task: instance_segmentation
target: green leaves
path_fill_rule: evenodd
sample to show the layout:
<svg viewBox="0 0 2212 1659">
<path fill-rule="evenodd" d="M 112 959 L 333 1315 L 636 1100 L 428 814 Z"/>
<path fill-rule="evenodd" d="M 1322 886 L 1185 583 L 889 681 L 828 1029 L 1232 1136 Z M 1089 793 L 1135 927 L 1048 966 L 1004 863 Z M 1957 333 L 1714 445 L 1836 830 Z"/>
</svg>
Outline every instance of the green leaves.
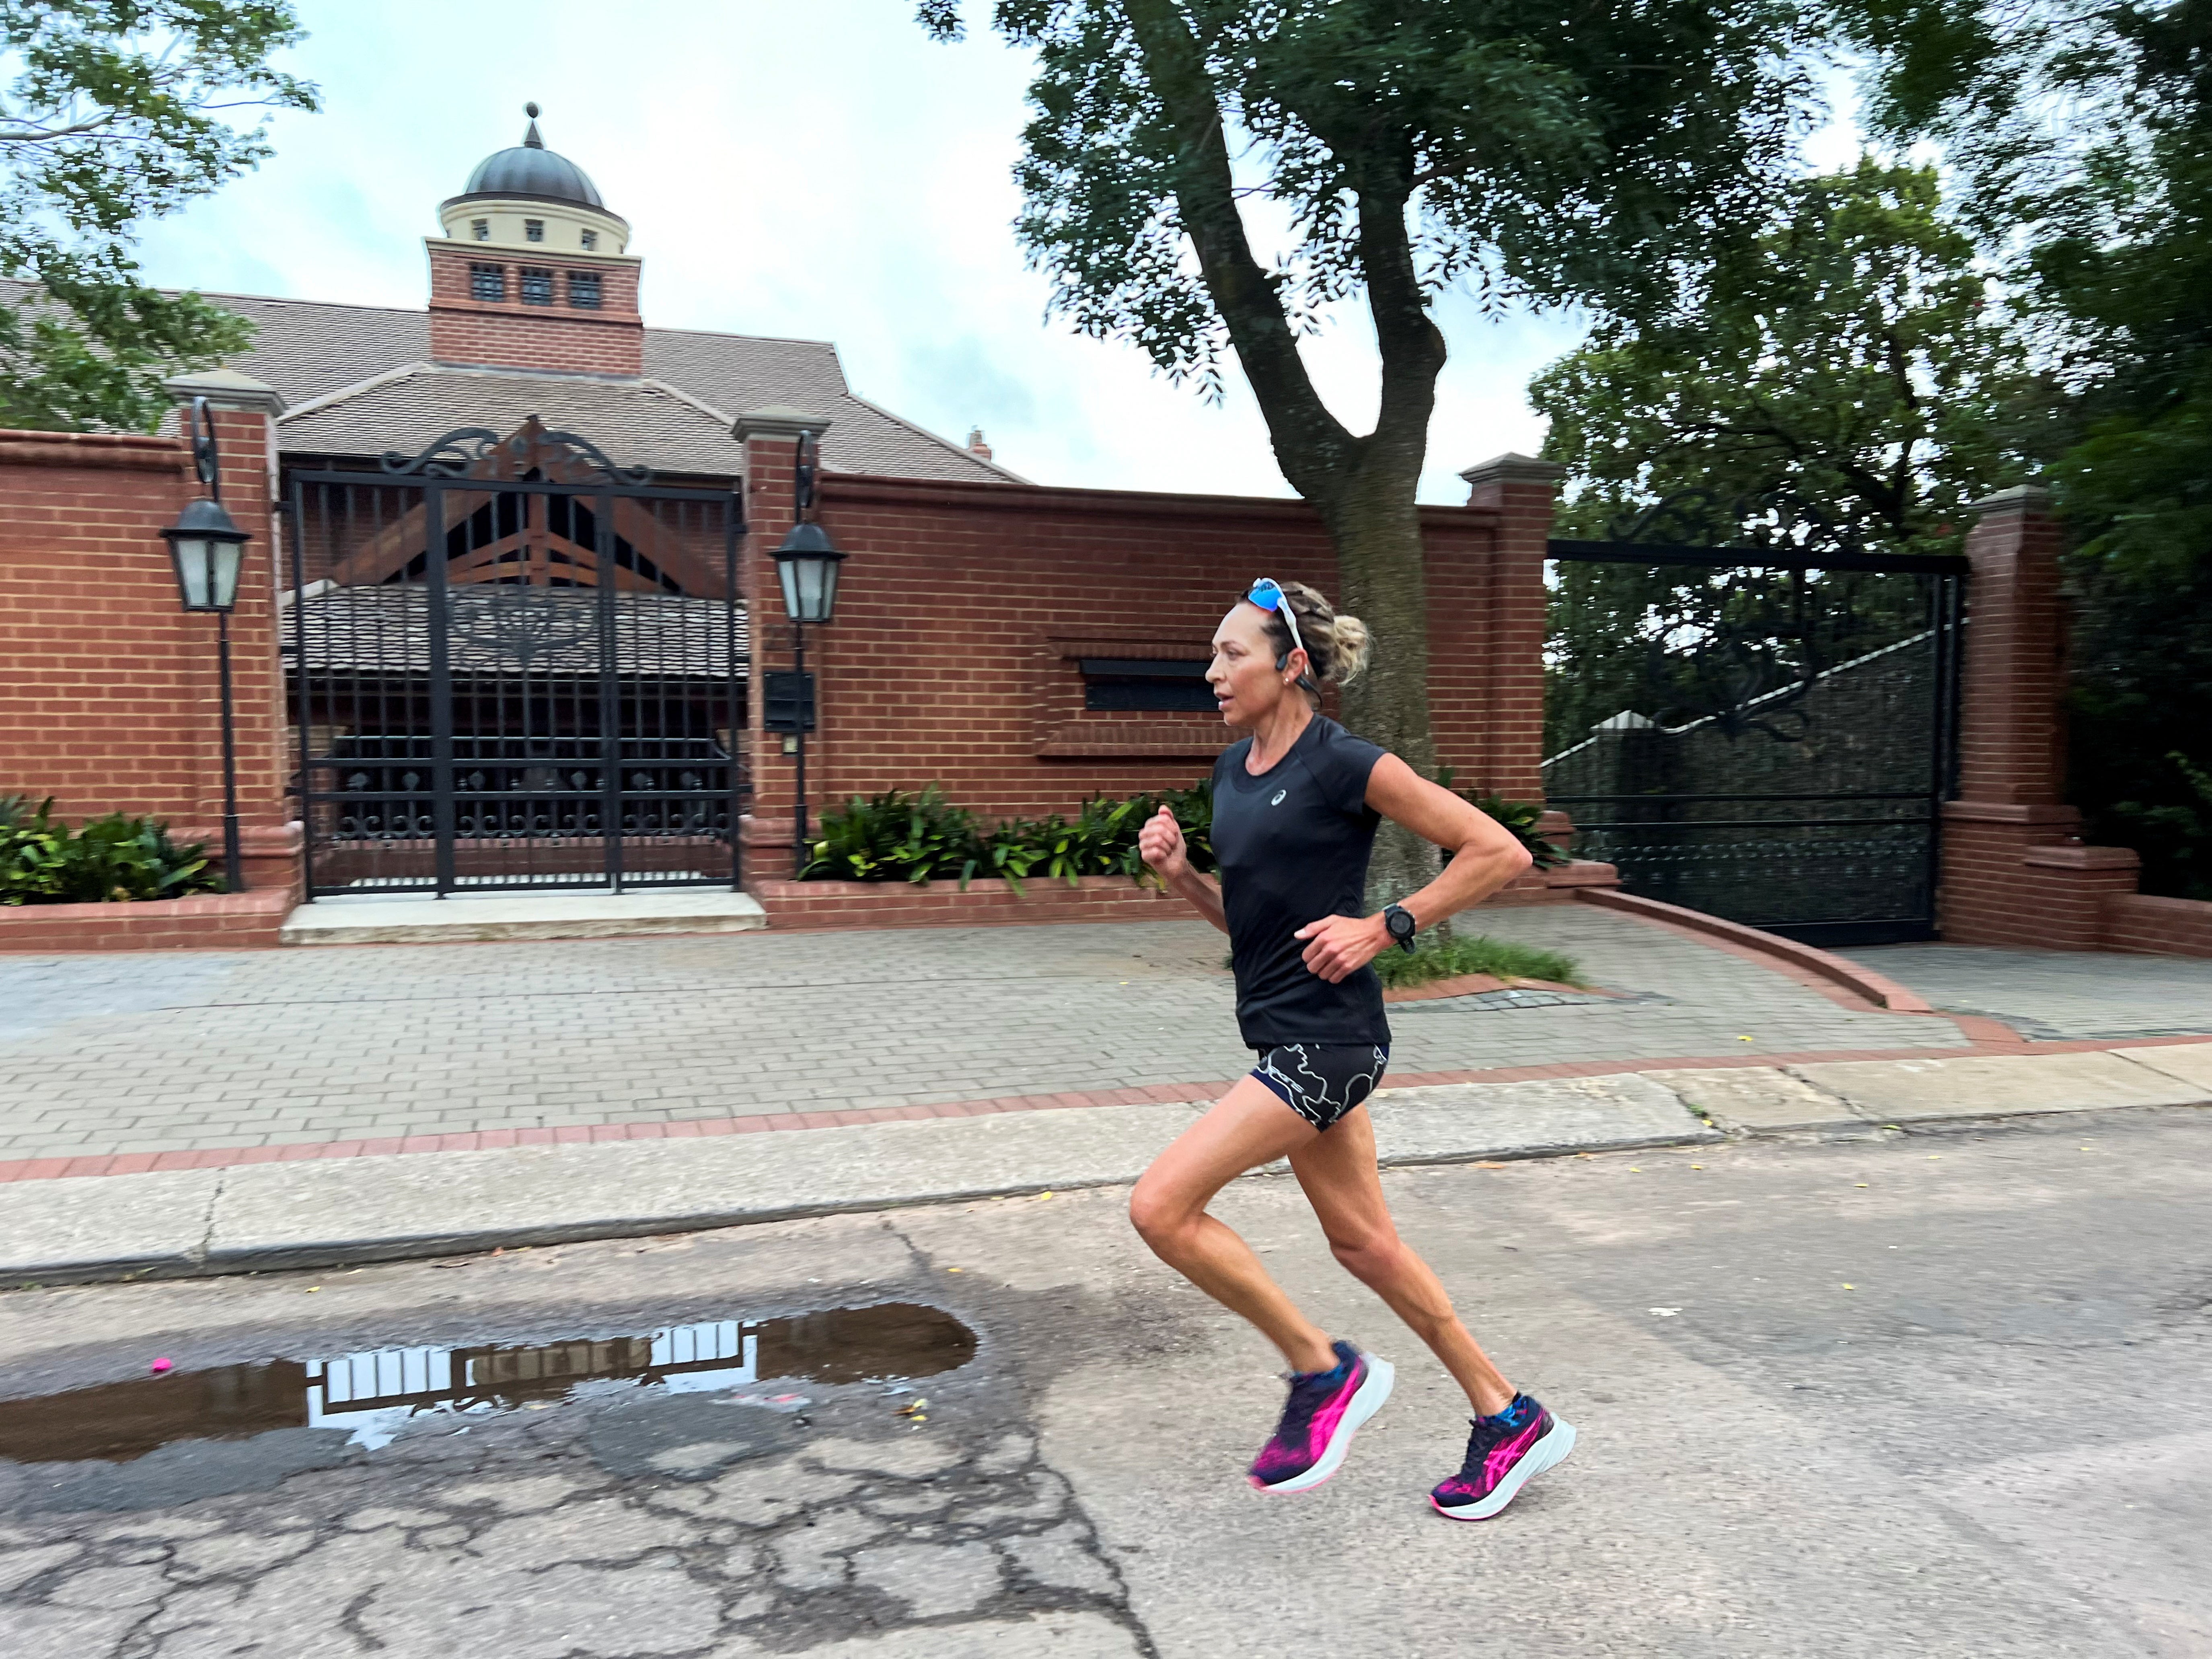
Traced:
<svg viewBox="0 0 2212 1659">
<path fill-rule="evenodd" d="M 1036 819 L 1009 819 L 985 830 L 969 811 L 948 805 L 934 783 L 913 794 L 892 789 L 823 812 L 821 835 L 800 879 L 864 881 L 957 879 L 963 891 L 977 873 L 997 878 L 1018 892 L 1032 874 L 1075 885 L 1086 875 L 1122 875 L 1141 883 L 1152 879 L 1137 849 L 1137 833 L 1163 804 L 1170 807 L 1182 828 L 1194 868 L 1214 868 L 1209 836 L 1212 812 L 1210 780 L 1187 789 L 1115 800 L 1096 796 L 1084 801 L 1073 822 L 1060 814 Z"/>
<path fill-rule="evenodd" d="M 1560 533 L 1605 539 L 1782 546 L 1814 550 L 1954 551 L 1966 526 L 1966 504 L 2024 474 L 2051 388 L 2022 368 L 2024 340 L 1996 305 L 1972 241 L 1942 214 L 1934 169 L 1886 167 L 1867 158 L 1851 171 L 1796 182 L 1744 246 L 1730 252 L 1680 307 L 1637 327 L 1615 326 L 1540 374 L 1531 400 L 1553 422 L 1544 453 L 1571 469 Z"/>
<path fill-rule="evenodd" d="M 1054 277 L 1057 306 L 1086 333 L 1136 343 L 1167 373 L 1217 387 L 1218 350 L 1243 306 L 1291 319 L 1376 280 L 1376 260 L 1415 256 L 1424 293 L 1464 278 L 1492 299 L 1581 304 L 1603 315 L 1648 307 L 1751 212 L 1785 161 L 1793 124 L 1813 94 L 1788 55 L 1813 33 L 1787 0 L 1719 0 L 1626 9 L 1601 0 L 1002 0 L 991 13 L 999 31 L 1039 58 L 1019 178 L 1026 204 L 1018 228 L 1035 262 Z M 1239 179 L 1289 214 L 1298 245 L 1261 291 L 1224 295 L 1206 262 L 1206 226 L 1193 222 L 1194 192 L 1226 185 L 1225 142 Z M 927 0 L 921 19 L 943 39 L 960 32 L 957 7 Z"/>
<path fill-rule="evenodd" d="M 152 820 L 113 814 L 88 821 L 76 834 L 51 817 L 51 797 L 32 810 L 22 795 L 0 797 L 0 906 L 161 900 L 223 890 L 223 883 L 198 844 L 179 848 L 169 838 L 165 826 Z"/>
<path fill-rule="evenodd" d="M 1429 939 L 1410 953 L 1395 949 L 1385 950 L 1371 964 L 1386 988 L 1413 985 L 1463 975 L 1485 974 L 1503 979 L 1532 979 L 1579 987 L 1585 984 L 1576 960 L 1561 953 L 1485 935 L 1465 936 L 1455 934 Z"/>
<path fill-rule="evenodd" d="M 15 308 L 0 308 L 0 422 L 29 428 L 150 429 L 167 406 L 158 381 L 180 369 L 209 366 L 241 349 L 252 337 L 244 321 L 191 295 L 164 295 L 142 286 L 130 248 L 136 227 L 215 190 L 270 153 L 264 128 L 232 125 L 237 110 L 317 107 L 314 88 L 268 64 L 268 58 L 301 37 L 291 5 L 278 0 L 0 0 L 0 43 L 15 77 L 0 88 L 0 274 L 29 282 L 33 290 Z"/>
</svg>

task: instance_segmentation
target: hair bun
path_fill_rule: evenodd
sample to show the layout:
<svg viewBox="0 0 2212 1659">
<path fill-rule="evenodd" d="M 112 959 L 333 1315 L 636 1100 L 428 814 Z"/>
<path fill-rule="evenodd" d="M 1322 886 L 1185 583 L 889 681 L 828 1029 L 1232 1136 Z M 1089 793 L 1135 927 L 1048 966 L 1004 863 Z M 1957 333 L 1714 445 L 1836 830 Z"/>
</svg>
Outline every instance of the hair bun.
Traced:
<svg viewBox="0 0 2212 1659">
<path fill-rule="evenodd" d="M 1328 677 L 1331 683 L 1340 686 L 1356 678 L 1365 668 L 1372 638 L 1368 626 L 1357 617 L 1340 614 L 1334 617 L 1331 656 Z"/>
</svg>

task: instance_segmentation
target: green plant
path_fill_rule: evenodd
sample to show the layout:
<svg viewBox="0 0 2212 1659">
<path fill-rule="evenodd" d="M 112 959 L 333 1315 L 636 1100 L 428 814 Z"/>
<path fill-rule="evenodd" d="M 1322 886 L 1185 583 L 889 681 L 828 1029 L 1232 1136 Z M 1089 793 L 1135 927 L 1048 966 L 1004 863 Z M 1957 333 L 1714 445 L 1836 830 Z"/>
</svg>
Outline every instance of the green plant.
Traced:
<svg viewBox="0 0 2212 1659">
<path fill-rule="evenodd" d="M 1530 854 L 1534 868 L 1561 866 L 1571 861 L 1568 853 L 1539 830 L 1547 809 L 1542 803 L 1514 800 L 1495 794 L 1478 795 L 1468 790 L 1454 791 L 1512 833 Z M 1455 769 L 1446 766 L 1438 769 L 1436 781 L 1445 788 L 1453 788 Z"/>
<path fill-rule="evenodd" d="M 852 797 L 844 809 L 825 809 L 811 859 L 800 873 L 800 879 L 881 881 L 903 879 L 918 884 L 956 875 L 963 887 L 986 858 L 973 815 L 946 802 L 934 783 L 915 794 L 890 789 L 872 797 Z"/>
<path fill-rule="evenodd" d="M 1505 979 L 1534 979 L 1578 986 L 1584 985 L 1577 963 L 1562 953 L 1483 935 L 1452 936 L 1422 944 L 1411 954 L 1392 948 L 1376 958 L 1373 966 L 1385 987 L 1408 986 L 1467 974 L 1486 974 Z"/>
<path fill-rule="evenodd" d="M 823 811 L 821 833 L 799 878 L 811 880 L 957 879 L 963 890 L 977 873 L 999 878 L 1017 892 L 1031 875 L 1076 884 L 1089 875 L 1124 875 L 1141 884 L 1155 880 L 1138 851 L 1138 833 L 1164 803 L 1183 827 L 1194 867 L 1211 872 L 1215 866 L 1210 839 L 1212 809 L 1210 781 L 1184 789 L 1115 799 L 1100 795 L 1085 799 L 1073 819 L 1059 813 L 1036 819 L 1009 818 L 985 830 L 968 810 L 950 805 L 934 783 L 915 793 L 890 790 Z"/>
<path fill-rule="evenodd" d="M 221 876 L 210 868 L 202 844 L 178 847 L 160 822 L 115 813 L 88 821 L 75 833 L 52 817 L 51 797 L 32 808 L 26 796 L 0 796 L 0 905 L 150 901 L 224 890 Z"/>
</svg>

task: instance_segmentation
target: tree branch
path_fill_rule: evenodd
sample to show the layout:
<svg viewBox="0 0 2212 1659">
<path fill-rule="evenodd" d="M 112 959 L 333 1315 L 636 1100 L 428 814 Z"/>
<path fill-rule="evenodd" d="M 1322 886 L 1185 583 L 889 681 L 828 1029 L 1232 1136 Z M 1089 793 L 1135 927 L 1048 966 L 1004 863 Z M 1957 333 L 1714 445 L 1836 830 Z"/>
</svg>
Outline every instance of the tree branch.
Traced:
<svg viewBox="0 0 2212 1659">
<path fill-rule="evenodd" d="M 1436 382 L 1447 358 L 1444 339 L 1429 313 L 1404 220 L 1408 195 L 1366 191 L 1358 197 L 1358 246 L 1381 363 L 1381 393 L 1375 440 L 1390 447 L 1413 445 L 1417 459 L 1425 453 L 1428 425 L 1434 409 Z"/>
<path fill-rule="evenodd" d="M 1197 254 L 1200 272 L 1267 420 L 1278 459 L 1291 483 L 1310 500 L 1322 503 L 1339 495 L 1356 440 L 1328 410 L 1312 385 L 1273 280 L 1255 257 L 1240 215 L 1218 103 L 1198 43 L 1170 0 L 1124 0 L 1123 10 L 1152 84 L 1177 137 L 1175 191 L 1178 215 Z"/>
</svg>

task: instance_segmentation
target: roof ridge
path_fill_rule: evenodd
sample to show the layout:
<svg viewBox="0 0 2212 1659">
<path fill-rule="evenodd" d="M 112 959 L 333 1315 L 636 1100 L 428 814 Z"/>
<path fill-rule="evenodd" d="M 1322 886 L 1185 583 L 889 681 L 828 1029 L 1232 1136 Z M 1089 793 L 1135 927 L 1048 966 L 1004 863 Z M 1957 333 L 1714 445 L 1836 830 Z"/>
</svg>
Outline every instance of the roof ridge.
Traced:
<svg viewBox="0 0 2212 1659">
<path fill-rule="evenodd" d="M 812 345 L 825 348 L 834 357 L 838 354 L 835 341 L 808 337 L 795 337 L 758 335 L 727 330 L 695 329 L 647 325 L 644 331 L 649 335 L 679 335 L 706 338 L 734 339 L 770 343 Z M 839 367 L 841 380 L 842 376 L 842 361 Z"/>
<path fill-rule="evenodd" d="M 1026 484 L 1032 482 L 1012 470 L 985 458 L 875 403 L 848 388 L 845 396 L 897 424 L 943 447 L 951 453 L 1000 474 L 1010 481 Z"/>
<path fill-rule="evenodd" d="M 713 418 L 726 432 L 734 425 L 734 417 L 717 409 L 673 384 L 648 375 L 640 381 L 641 386 L 660 391 Z"/>
<path fill-rule="evenodd" d="M 295 405 L 277 417 L 278 424 L 313 413 L 397 381 L 434 369 L 432 363 L 418 361 L 386 369 L 361 381 L 338 388 Z"/>
</svg>

